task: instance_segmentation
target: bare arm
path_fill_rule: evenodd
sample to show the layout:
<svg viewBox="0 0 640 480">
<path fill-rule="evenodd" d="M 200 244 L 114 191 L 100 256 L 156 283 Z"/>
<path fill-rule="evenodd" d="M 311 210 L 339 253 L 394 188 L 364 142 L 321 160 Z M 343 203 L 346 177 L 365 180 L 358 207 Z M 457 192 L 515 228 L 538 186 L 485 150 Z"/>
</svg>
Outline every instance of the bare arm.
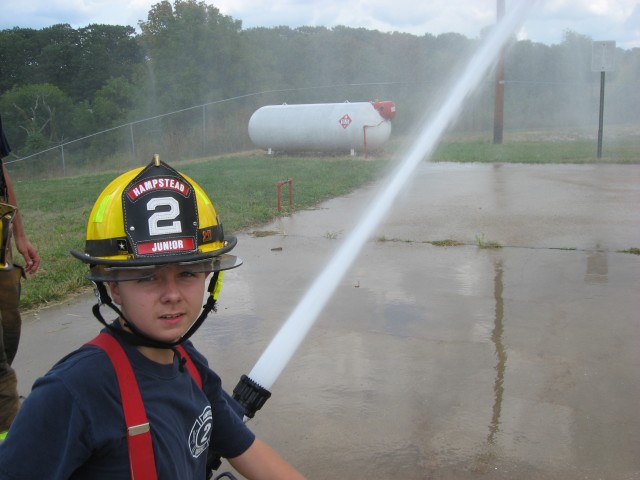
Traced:
<svg viewBox="0 0 640 480">
<path fill-rule="evenodd" d="M 288 463 L 274 450 L 265 443 L 258 439 L 256 439 L 251 446 L 244 453 L 237 457 L 229 459 L 229 463 L 242 475 L 248 479 L 255 480 L 302 480 L 305 478 Z"/>
<path fill-rule="evenodd" d="M 18 250 L 23 257 L 26 263 L 25 270 L 28 273 L 35 273 L 38 269 L 40 263 L 40 259 L 37 250 L 29 241 L 26 236 L 19 210 L 15 213 L 12 229 L 15 243 Z M 3 163 L 2 167 L 7 190 L 7 202 L 17 208 L 17 201 L 11 181 Z"/>
</svg>

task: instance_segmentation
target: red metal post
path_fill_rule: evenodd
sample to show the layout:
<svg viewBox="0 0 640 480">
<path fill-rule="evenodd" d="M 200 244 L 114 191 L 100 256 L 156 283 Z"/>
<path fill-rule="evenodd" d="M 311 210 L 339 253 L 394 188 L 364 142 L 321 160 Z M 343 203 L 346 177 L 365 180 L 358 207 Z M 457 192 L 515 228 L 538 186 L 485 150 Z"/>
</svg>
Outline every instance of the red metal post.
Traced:
<svg viewBox="0 0 640 480">
<path fill-rule="evenodd" d="M 277 199 L 278 211 L 281 211 L 281 193 L 282 187 L 285 183 L 288 184 L 289 188 L 289 205 L 291 209 L 293 203 L 292 200 L 292 180 L 290 177 L 289 179 L 277 182 Z"/>
</svg>

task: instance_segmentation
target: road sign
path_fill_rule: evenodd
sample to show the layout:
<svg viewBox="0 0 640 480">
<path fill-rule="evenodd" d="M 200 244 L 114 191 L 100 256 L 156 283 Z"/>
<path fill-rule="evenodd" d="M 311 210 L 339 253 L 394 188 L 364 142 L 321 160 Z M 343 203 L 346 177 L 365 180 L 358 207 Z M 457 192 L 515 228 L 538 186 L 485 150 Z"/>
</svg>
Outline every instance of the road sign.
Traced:
<svg viewBox="0 0 640 480">
<path fill-rule="evenodd" d="M 594 72 L 601 72 L 614 71 L 614 61 L 616 45 L 616 41 L 594 41 L 592 44 L 592 65 L 591 70 Z"/>
</svg>

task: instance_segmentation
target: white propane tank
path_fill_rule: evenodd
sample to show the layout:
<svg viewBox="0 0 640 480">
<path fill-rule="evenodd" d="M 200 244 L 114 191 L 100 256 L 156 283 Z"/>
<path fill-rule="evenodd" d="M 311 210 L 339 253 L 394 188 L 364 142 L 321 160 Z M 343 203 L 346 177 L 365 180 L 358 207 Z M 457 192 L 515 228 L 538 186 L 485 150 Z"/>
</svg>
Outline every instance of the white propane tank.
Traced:
<svg viewBox="0 0 640 480">
<path fill-rule="evenodd" d="M 273 105 L 261 107 L 251 116 L 248 126 L 248 133 L 253 144 L 268 151 L 297 152 L 320 152 L 355 151 L 367 153 L 380 147 L 389 139 L 391 132 L 391 121 L 395 116 L 395 104 L 390 101 L 338 103 L 319 104 Z"/>
</svg>

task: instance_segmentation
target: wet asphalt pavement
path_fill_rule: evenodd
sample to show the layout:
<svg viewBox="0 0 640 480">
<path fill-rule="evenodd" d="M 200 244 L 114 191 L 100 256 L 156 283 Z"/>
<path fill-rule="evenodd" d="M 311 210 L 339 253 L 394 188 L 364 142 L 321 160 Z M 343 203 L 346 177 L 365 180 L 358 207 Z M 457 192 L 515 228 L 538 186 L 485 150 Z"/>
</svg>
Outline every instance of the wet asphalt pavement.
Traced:
<svg viewBox="0 0 640 480">
<path fill-rule="evenodd" d="M 640 247 L 640 166 L 543 166 L 423 163 L 343 279 L 302 345 L 271 389 L 273 396 L 249 423 L 255 432 L 278 450 L 311 479 L 640 479 L 640 257 L 621 251 Z M 226 274 L 218 313 L 209 318 L 194 338 L 229 391 L 252 366 L 366 208 L 378 187 L 374 185 L 321 205 L 318 209 L 298 212 L 255 230 L 241 233 L 236 251 L 246 264 Z M 92 295 L 86 295 L 24 316 L 23 339 L 15 363 L 22 393 L 27 395 L 33 381 L 67 352 L 93 337 L 100 325 L 91 316 Z M 460 246 L 435 246 L 442 240 L 455 240 Z M 496 242 L 503 248 L 479 248 Z"/>
</svg>

